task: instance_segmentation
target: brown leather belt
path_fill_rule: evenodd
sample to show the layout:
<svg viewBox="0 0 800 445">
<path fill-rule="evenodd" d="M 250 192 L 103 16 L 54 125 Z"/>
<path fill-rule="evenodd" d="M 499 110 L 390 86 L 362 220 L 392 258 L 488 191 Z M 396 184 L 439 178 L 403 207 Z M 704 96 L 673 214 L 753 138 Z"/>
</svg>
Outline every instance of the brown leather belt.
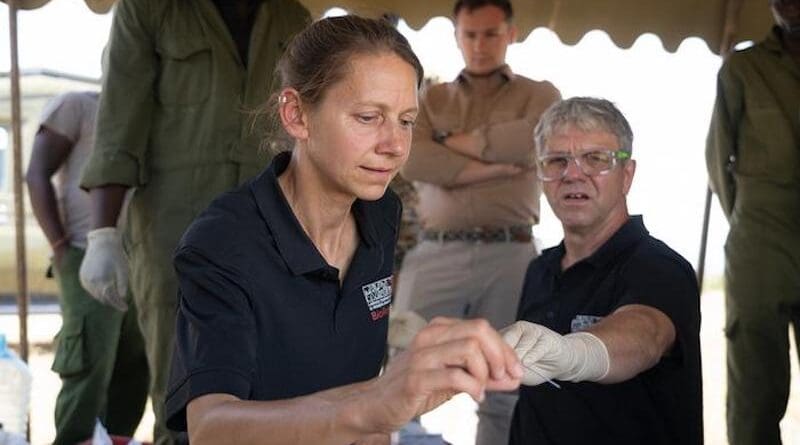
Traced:
<svg viewBox="0 0 800 445">
<path fill-rule="evenodd" d="M 489 243 L 496 242 L 531 242 L 533 239 L 531 226 L 511 226 L 509 227 L 479 227 L 467 229 L 453 230 L 423 230 L 420 234 L 420 239 L 428 241 L 448 242 L 452 241 L 473 242 L 485 242 Z"/>
</svg>

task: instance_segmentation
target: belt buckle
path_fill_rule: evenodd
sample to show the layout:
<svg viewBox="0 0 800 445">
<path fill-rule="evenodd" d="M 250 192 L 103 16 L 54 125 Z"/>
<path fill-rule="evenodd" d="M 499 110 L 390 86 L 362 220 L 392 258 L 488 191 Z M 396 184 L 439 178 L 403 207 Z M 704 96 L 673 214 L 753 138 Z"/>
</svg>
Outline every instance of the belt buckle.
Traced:
<svg viewBox="0 0 800 445">
<path fill-rule="evenodd" d="M 470 236 L 470 241 L 471 241 L 477 244 L 484 242 L 485 236 L 485 231 L 483 227 L 478 226 L 473 228 L 474 229 L 468 232 Z"/>
</svg>

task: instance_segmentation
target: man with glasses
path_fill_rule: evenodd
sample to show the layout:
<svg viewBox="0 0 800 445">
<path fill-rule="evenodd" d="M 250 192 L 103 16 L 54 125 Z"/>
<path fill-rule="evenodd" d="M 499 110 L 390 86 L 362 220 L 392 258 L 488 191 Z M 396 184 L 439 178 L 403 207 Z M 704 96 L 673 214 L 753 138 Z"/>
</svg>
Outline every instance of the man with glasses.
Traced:
<svg viewBox="0 0 800 445">
<path fill-rule="evenodd" d="M 731 445 L 769 445 L 781 443 L 779 423 L 784 415 L 790 390 L 789 323 L 794 326 L 795 339 L 800 341 L 800 0 L 771 0 L 770 5 L 776 24 L 765 40 L 749 48 L 731 54 L 719 71 L 717 97 L 707 141 L 706 156 L 711 187 L 716 194 L 730 225 L 725 247 L 726 259 L 725 273 L 727 360 L 727 417 L 728 439 Z"/>
<path fill-rule="evenodd" d="M 665 244 L 649 235 L 640 216 L 629 216 L 626 199 L 637 165 L 631 158 L 633 136 L 628 122 L 613 104 L 603 99 L 573 98 L 555 104 L 543 114 L 535 132 L 543 191 L 565 231 L 562 244 L 544 251 L 528 268 L 518 311 L 518 321 L 503 331 L 504 338 L 516 351 L 526 369 L 511 427 L 511 444 L 565 445 L 581 443 L 627 445 L 694 445 L 703 443 L 699 332 L 700 322 L 698 286 L 689 263 Z"/>
<path fill-rule="evenodd" d="M 460 318 L 485 318 L 497 329 L 512 323 L 527 263 L 538 254 L 533 241 L 532 226 L 538 222 L 540 189 L 535 172 L 535 148 L 531 135 L 541 113 L 561 95 L 550 82 L 537 82 L 513 73 L 505 62 L 506 50 L 516 37 L 516 30 L 512 23 L 512 7 L 508 0 L 458 0 L 453 11 L 456 40 L 466 65 L 454 81 L 429 87 L 420 100 L 420 111 L 415 128 L 411 153 L 402 173 L 417 189 L 418 199 L 415 209 L 422 228 L 418 243 L 405 257 L 396 287 L 395 309 L 412 309 L 428 320 L 436 316 Z M 476 445 L 506 444 L 508 427 L 516 398 L 514 394 L 490 393 L 479 407 Z"/>
</svg>

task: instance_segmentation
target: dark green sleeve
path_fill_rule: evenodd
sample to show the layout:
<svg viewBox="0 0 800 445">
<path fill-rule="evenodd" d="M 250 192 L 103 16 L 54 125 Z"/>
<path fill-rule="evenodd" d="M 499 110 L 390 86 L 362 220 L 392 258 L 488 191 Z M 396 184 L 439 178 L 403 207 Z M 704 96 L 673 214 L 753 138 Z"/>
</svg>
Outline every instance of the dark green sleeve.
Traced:
<svg viewBox="0 0 800 445">
<path fill-rule="evenodd" d="M 707 139 L 706 154 L 706 159 L 711 189 L 717 194 L 721 206 L 727 218 L 729 219 L 735 203 L 735 185 L 732 172 L 732 165 L 737 152 L 737 142 L 738 126 L 741 118 L 743 98 L 743 85 L 730 67 L 729 63 L 725 63 L 719 71 L 717 83 L 717 95 L 714 107 Z"/>
<path fill-rule="evenodd" d="M 145 160 L 147 143 L 155 106 L 155 81 L 158 69 L 158 62 L 155 45 L 155 29 L 162 7 L 160 2 L 149 0 L 122 0 L 117 3 L 107 48 L 108 57 L 104 67 L 104 81 L 99 103 L 95 147 L 84 170 L 81 185 L 85 188 L 92 188 L 108 184 L 117 184 L 136 187 L 146 182 Z"/>
</svg>

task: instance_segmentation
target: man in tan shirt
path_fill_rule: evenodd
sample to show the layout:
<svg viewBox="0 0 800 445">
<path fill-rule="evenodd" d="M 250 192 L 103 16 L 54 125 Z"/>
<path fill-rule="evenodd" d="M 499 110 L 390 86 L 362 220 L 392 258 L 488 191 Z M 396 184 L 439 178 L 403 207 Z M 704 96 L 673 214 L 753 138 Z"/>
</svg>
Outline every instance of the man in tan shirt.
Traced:
<svg viewBox="0 0 800 445">
<path fill-rule="evenodd" d="M 454 81 L 430 87 L 422 97 L 410 157 L 402 173 L 405 178 L 414 182 L 420 198 L 416 208 L 422 228 L 420 242 L 405 258 L 397 283 L 396 309 L 410 309 L 428 319 L 438 316 L 487 319 L 498 330 L 514 321 L 523 279 L 528 264 L 537 254 L 532 235 L 532 226 L 538 222 L 540 187 L 536 174 L 533 130 L 542 112 L 561 97 L 559 92 L 550 82 L 536 82 L 512 73 L 505 61 L 507 47 L 515 40 L 516 31 L 511 23 L 512 7 L 507 0 L 458 0 L 454 7 L 456 38 L 466 66 Z M 517 395 L 490 392 L 478 410 L 479 421 L 476 443 L 482 445 L 507 443 L 508 426 Z"/>
</svg>

